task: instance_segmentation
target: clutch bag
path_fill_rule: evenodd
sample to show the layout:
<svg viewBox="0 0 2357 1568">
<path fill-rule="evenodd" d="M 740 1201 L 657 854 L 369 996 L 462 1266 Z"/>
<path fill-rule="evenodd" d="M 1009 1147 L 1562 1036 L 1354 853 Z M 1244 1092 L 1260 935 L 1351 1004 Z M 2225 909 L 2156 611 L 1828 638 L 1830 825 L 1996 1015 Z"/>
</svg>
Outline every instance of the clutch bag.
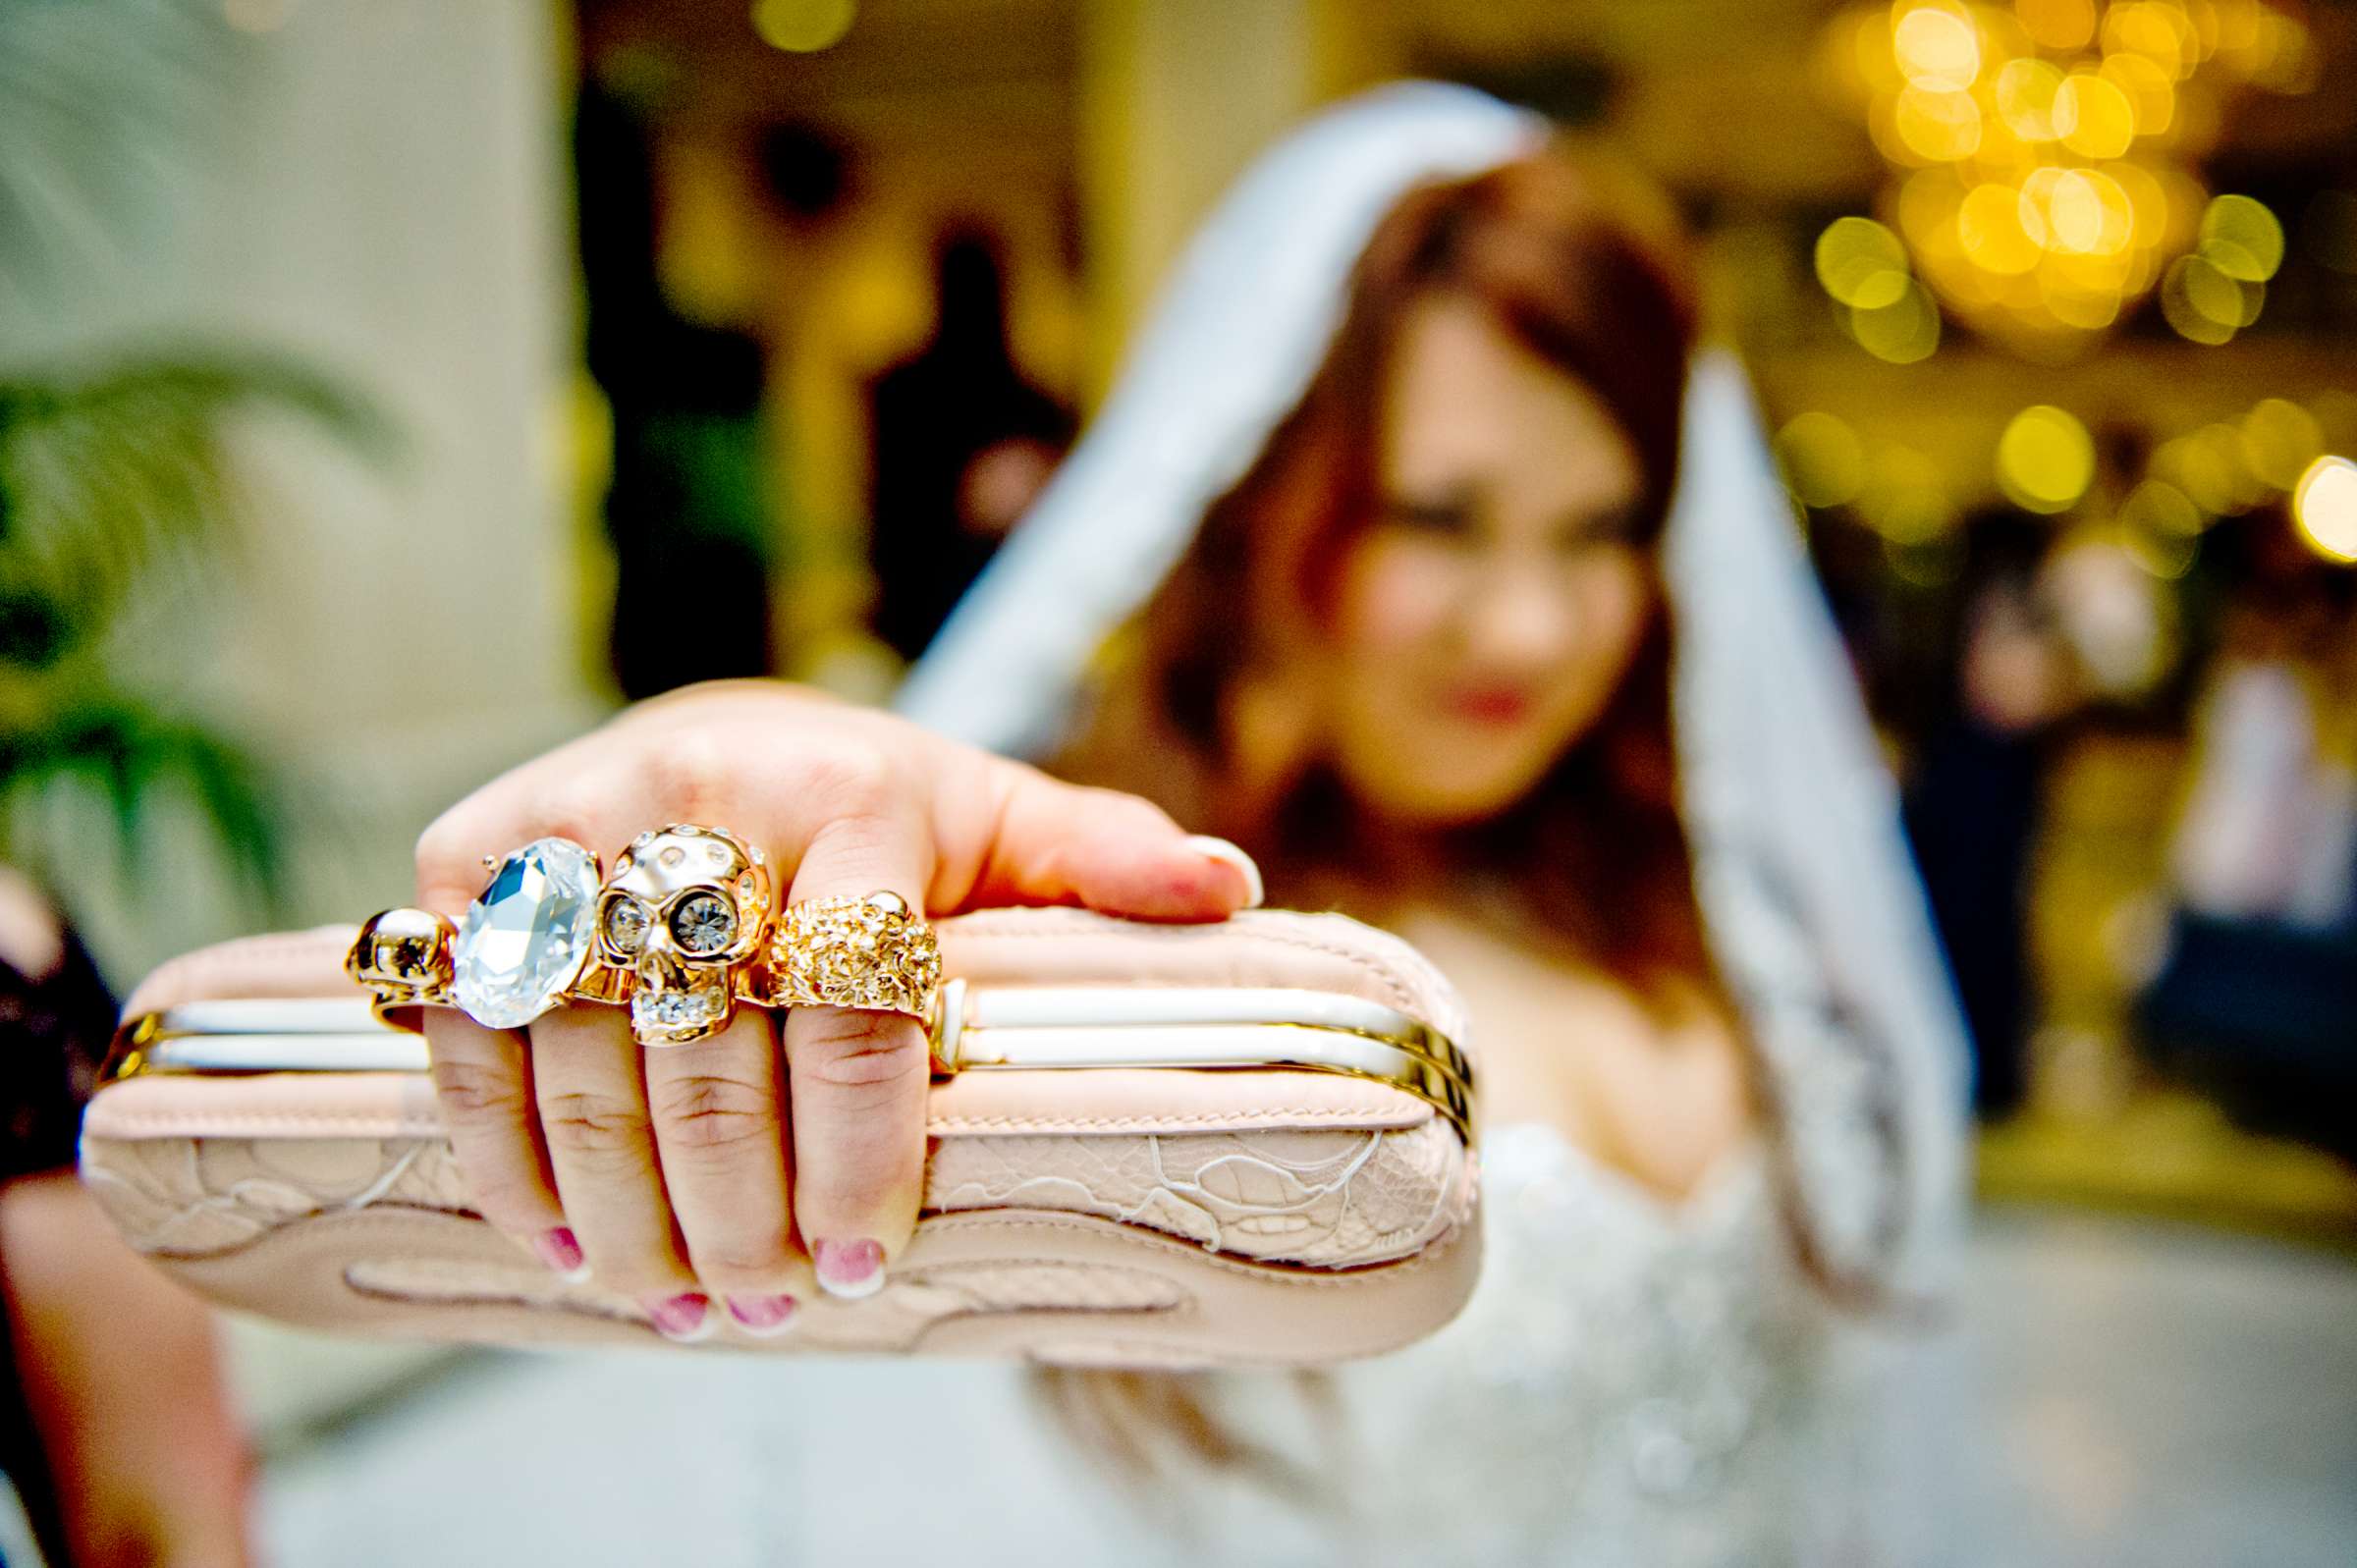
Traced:
<svg viewBox="0 0 2357 1568">
<path fill-rule="evenodd" d="M 1149 925 L 1059 908 L 984 911 L 938 923 L 947 983 L 934 1025 L 925 1189 L 918 1228 L 879 1293 L 862 1301 L 805 1300 L 787 1335 L 754 1339 L 730 1325 L 694 1350 L 1017 1357 L 1055 1364 L 1159 1368 L 1310 1365 L 1388 1351 L 1438 1329 L 1470 1294 L 1479 1258 L 1472 1089 L 1460 1002 L 1438 971 L 1400 941 L 1338 915 L 1254 910 L 1211 926 Z M 669 1346 L 627 1296 L 561 1279 L 475 1216 L 437 1112 L 423 1039 L 380 1022 L 341 967 L 355 928 L 331 927 L 224 943 L 169 962 L 136 991 L 82 1133 L 82 1177 L 134 1247 L 213 1302 L 313 1328 L 479 1343 Z"/>
</svg>

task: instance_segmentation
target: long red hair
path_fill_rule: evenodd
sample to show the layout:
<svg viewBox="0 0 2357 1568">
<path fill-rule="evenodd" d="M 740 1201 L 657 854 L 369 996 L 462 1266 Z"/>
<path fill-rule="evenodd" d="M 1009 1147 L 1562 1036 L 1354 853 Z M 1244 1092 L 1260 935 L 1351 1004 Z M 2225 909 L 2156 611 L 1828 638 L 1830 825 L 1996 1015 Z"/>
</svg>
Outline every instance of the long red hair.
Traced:
<svg viewBox="0 0 2357 1568">
<path fill-rule="evenodd" d="M 1452 887 L 1467 891 L 1519 942 L 1539 941 L 1606 973 L 1648 1001 L 1678 992 L 1727 1000 L 1707 949 L 1679 806 L 1670 689 L 1674 628 L 1658 559 L 1679 464 L 1681 414 L 1698 315 L 1674 220 L 1645 186 L 1552 147 L 1468 179 L 1414 189 L 1382 220 L 1352 273 L 1345 311 L 1327 358 L 1241 479 L 1209 507 L 1196 539 L 1101 671 L 1094 707 L 1056 771 L 1154 797 L 1182 822 L 1235 839 L 1260 861 L 1275 902 L 1308 908 L 1354 900 L 1365 914 L 1364 825 L 1342 782 L 1316 746 L 1268 748 L 1256 736 L 1248 700 L 1256 682 L 1282 679 L 1306 639 L 1330 635 L 1342 562 L 1375 516 L 1385 388 L 1409 306 L 1436 292 L 1476 300 L 1520 343 L 1594 393 L 1628 437 L 1644 486 L 1633 537 L 1642 549 L 1651 599 L 1634 657 L 1606 708 L 1519 801 L 1488 820 L 1449 831 L 1438 848 Z M 1097 1451 L 1143 1475 L 1163 1452 L 1313 1489 L 1317 1480 L 1224 1427 L 1189 1379 L 1135 1374 L 1051 1374 L 1040 1384 L 1055 1413 Z M 1795 1200 L 1788 1150 L 1777 1139 L 1786 1223 L 1800 1267 L 1835 1298 L 1863 1304 L 1872 1293 L 1831 1270 Z M 1748 1062 L 1756 1102 L 1775 1136 L 1780 1108 L 1756 1054 Z"/>
<path fill-rule="evenodd" d="M 1672 630 L 1655 553 L 1678 469 L 1680 413 L 1696 316 L 1671 222 L 1645 190 L 1558 151 L 1547 150 L 1466 180 L 1414 189 L 1383 219 L 1353 272 L 1344 315 L 1327 358 L 1243 477 L 1209 508 L 1197 537 L 1116 655 L 1090 720 L 1062 771 L 1156 796 L 1184 821 L 1237 840 L 1258 857 L 1279 902 L 1322 904 L 1359 860 L 1360 823 L 1343 786 L 1314 745 L 1266 755 L 1244 711 L 1256 681 L 1282 680 L 1303 638 L 1328 633 L 1342 562 L 1376 514 L 1383 399 L 1401 325 L 1415 300 L 1439 292 L 1474 299 L 1529 350 L 1595 392 L 1630 440 L 1644 481 L 1636 531 L 1651 586 L 1646 623 L 1629 670 L 1602 715 L 1511 810 L 1448 834 L 1439 848 L 1452 870 L 1494 888 L 1518 933 L 1542 932 L 1646 996 L 1668 977 L 1708 978 L 1676 795 L 1669 695 Z"/>
</svg>

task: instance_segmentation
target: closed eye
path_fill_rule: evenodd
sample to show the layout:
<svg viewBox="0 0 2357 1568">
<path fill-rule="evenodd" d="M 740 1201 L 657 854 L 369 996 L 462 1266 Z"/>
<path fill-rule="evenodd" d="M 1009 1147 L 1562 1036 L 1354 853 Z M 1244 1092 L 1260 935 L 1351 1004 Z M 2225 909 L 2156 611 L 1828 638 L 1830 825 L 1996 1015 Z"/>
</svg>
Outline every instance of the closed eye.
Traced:
<svg viewBox="0 0 2357 1568">
<path fill-rule="evenodd" d="M 1453 498 L 1418 498 L 1395 497 L 1384 502 L 1383 513 L 1385 520 L 1395 525 L 1439 536 L 1461 537 L 1471 534 L 1475 526 L 1475 514 L 1469 502 Z"/>
<path fill-rule="evenodd" d="M 1592 545 L 1628 542 L 1640 536 L 1644 519 L 1640 509 L 1633 505 L 1570 517 L 1560 525 L 1557 534 L 1558 548 L 1567 552 L 1576 552 Z"/>
</svg>

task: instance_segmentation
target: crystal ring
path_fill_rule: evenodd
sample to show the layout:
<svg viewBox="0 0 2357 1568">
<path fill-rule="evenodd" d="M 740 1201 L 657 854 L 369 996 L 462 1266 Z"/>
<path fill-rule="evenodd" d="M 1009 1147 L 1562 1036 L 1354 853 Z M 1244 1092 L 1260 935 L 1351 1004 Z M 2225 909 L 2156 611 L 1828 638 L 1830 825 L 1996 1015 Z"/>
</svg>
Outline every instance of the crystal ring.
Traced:
<svg viewBox="0 0 2357 1568">
<path fill-rule="evenodd" d="M 903 1013 L 929 1021 L 942 977 L 942 963 L 935 932 L 897 892 L 881 892 L 862 897 L 829 897 L 796 902 L 782 913 L 769 943 L 766 1001 L 779 1006 L 817 1004 Z"/>
<path fill-rule="evenodd" d="M 398 1008 L 453 1004 L 489 1029 L 521 1029 L 568 1000 L 628 1005 L 634 1036 L 642 1047 L 683 1044 L 708 1037 L 728 1025 L 739 1000 L 758 1000 L 756 973 L 773 907 L 771 879 L 762 852 L 723 829 L 678 824 L 640 835 L 617 859 L 601 884 L 598 856 L 570 838 L 544 838 L 503 856 L 486 857 L 487 885 L 456 923 L 419 908 L 387 910 L 364 924 L 346 963 L 349 975 L 371 993 L 379 1018 L 406 1027 Z"/>
</svg>

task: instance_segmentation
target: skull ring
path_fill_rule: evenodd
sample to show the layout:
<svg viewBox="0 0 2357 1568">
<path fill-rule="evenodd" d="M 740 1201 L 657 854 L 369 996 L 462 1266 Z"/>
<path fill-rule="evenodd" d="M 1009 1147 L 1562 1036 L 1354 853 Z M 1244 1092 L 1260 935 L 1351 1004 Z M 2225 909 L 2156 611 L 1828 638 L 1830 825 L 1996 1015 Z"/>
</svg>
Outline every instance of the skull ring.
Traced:
<svg viewBox="0 0 2357 1568">
<path fill-rule="evenodd" d="M 595 961 L 606 970 L 629 976 L 627 992 L 633 1033 L 641 1047 L 686 1044 L 716 1034 L 732 1020 L 748 965 L 762 951 L 774 903 L 770 874 L 761 851 L 719 828 L 676 824 L 641 835 L 619 856 L 599 894 L 595 920 Z M 589 985 L 585 975 L 583 990 L 613 991 L 624 988 Z"/>
</svg>

